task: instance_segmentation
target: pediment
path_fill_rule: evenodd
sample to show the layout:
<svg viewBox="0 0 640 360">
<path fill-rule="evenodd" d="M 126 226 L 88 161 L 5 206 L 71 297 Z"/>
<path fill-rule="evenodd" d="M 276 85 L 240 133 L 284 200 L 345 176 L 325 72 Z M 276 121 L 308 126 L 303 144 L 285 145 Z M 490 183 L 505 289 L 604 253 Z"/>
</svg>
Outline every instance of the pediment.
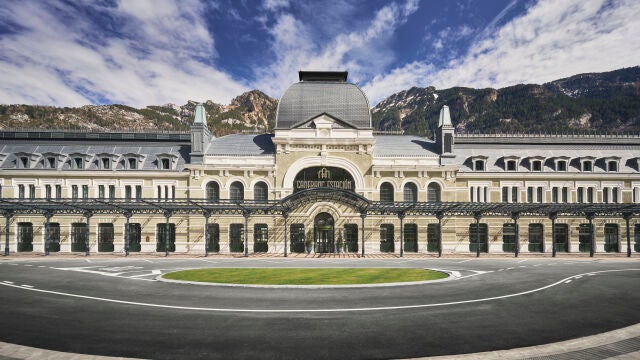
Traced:
<svg viewBox="0 0 640 360">
<path fill-rule="evenodd" d="M 296 124 L 291 128 L 311 128 L 322 129 L 341 128 L 356 129 L 358 128 L 330 114 L 325 112 L 312 117 Z"/>
</svg>

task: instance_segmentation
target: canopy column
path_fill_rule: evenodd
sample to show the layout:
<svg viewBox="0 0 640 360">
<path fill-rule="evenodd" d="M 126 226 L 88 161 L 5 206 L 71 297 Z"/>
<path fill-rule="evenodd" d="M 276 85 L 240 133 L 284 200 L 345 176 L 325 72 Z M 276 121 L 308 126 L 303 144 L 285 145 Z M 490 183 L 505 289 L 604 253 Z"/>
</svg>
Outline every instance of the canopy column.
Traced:
<svg viewBox="0 0 640 360">
<path fill-rule="evenodd" d="M 514 223 L 515 239 L 515 247 L 514 252 L 516 259 L 519 255 L 520 250 L 519 235 L 519 227 L 517 222 L 518 222 L 520 214 L 519 212 L 514 212 L 510 215 Z"/>
<path fill-rule="evenodd" d="M 556 233 L 555 224 L 557 217 L 557 212 L 553 212 L 549 214 L 549 218 L 551 219 L 552 223 L 552 257 L 556 257 Z"/>
<path fill-rule="evenodd" d="M 403 257 L 404 251 L 404 223 L 405 213 L 403 212 L 398 212 L 398 217 L 400 221 L 400 257 Z"/>
<path fill-rule="evenodd" d="M 287 251 L 287 237 L 288 219 L 288 214 L 287 212 L 283 212 L 282 215 L 284 219 L 284 257 L 286 257 L 288 256 Z"/>
<path fill-rule="evenodd" d="M 362 247 L 361 251 L 361 255 L 364 259 L 365 255 L 365 221 L 366 215 L 367 217 L 366 211 L 362 211 L 360 216 L 361 218 L 361 237 L 362 237 L 361 241 Z"/>
<path fill-rule="evenodd" d="M 90 235 L 91 233 L 90 220 L 93 215 L 93 213 L 89 211 L 88 211 L 84 213 L 84 215 L 86 219 L 86 228 L 87 233 L 85 239 L 85 256 L 89 256 L 90 254 Z"/>
<path fill-rule="evenodd" d="M 624 215 L 623 213 L 623 217 L 626 222 L 626 228 L 627 248 L 627 257 L 631 257 L 631 250 L 630 231 L 630 221 L 633 215 L 632 213 L 625 213 Z"/>
<path fill-rule="evenodd" d="M 165 244 L 165 257 L 169 256 L 170 236 L 170 224 L 169 222 L 172 215 L 171 211 L 166 211 L 164 212 L 165 220 L 165 240 L 164 238 Z"/>
<path fill-rule="evenodd" d="M 590 228 L 590 257 L 593 257 L 595 252 L 595 237 L 593 224 L 593 220 L 595 216 L 593 213 L 588 213 L 586 217 L 588 219 Z"/>
<path fill-rule="evenodd" d="M 445 215 L 441 212 L 437 212 L 439 213 L 436 213 L 436 217 L 438 220 L 438 244 L 437 242 L 438 248 L 438 257 L 442 257 L 442 220 L 444 216 Z"/>
<path fill-rule="evenodd" d="M 45 219 L 45 227 L 44 231 L 45 241 L 45 256 L 48 256 L 50 252 L 50 220 L 52 216 L 53 218 L 53 213 L 49 212 L 44 213 Z"/>
<path fill-rule="evenodd" d="M 13 215 L 14 214 L 10 211 L 5 211 L 4 214 L 6 222 L 5 229 L 5 243 L 4 256 L 9 256 L 10 233 L 10 222 Z"/>
<path fill-rule="evenodd" d="M 129 256 L 130 235 L 130 228 L 129 230 L 130 224 L 130 218 L 132 215 L 132 213 L 127 211 L 123 214 L 126 220 L 124 235 L 124 244 L 125 256 Z"/>
<path fill-rule="evenodd" d="M 480 244 L 481 246 L 480 239 L 480 229 L 479 224 L 482 217 L 482 213 L 477 211 L 474 215 L 474 219 L 476 220 L 476 257 L 480 257 Z"/>
<path fill-rule="evenodd" d="M 248 234 L 249 232 L 248 225 L 250 214 L 250 212 L 246 210 L 243 211 L 244 221 L 245 219 L 244 228 L 244 256 L 247 257 L 249 256 L 248 251 Z"/>
<path fill-rule="evenodd" d="M 204 232 L 204 237 L 205 253 L 204 257 L 208 257 L 209 247 L 209 226 L 208 228 L 209 222 L 208 224 L 211 214 L 209 211 L 203 211 L 203 215 L 205 219 Z"/>
</svg>

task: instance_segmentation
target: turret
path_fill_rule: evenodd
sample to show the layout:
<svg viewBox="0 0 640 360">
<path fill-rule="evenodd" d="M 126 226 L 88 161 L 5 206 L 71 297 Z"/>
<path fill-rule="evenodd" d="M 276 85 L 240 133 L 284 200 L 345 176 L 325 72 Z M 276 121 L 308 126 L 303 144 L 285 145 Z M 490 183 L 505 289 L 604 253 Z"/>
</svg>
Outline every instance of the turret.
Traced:
<svg viewBox="0 0 640 360">
<path fill-rule="evenodd" d="M 453 126 L 451 121 L 450 112 L 448 106 L 444 105 L 440 111 L 438 127 L 436 131 L 436 140 L 437 148 L 441 156 L 446 157 L 454 157 L 454 146 L 455 130 Z"/>
<path fill-rule="evenodd" d="M 203 160 L 204 154 L 210 141 L 214 137 L 211 133 L 207 125 L 207 121 L 206 112 L 204 107 L 201 103 L 196 106 L 194 121 L 191 127 L 191 163 L 196 164 L 202 164 Z"/>
</svg>

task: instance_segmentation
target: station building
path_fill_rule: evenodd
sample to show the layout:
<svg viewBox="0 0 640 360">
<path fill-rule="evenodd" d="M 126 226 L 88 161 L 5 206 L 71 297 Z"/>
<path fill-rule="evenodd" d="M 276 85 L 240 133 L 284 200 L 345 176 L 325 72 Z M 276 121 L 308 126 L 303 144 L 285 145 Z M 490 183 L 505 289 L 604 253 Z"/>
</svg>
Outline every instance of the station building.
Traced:
<svg viewBox="0 0 640 360">
<path fill-rule="evenodd" d="M 447 106 L 442 107 L 434 139 L 408 135 L 378 133 L 373 130 L 369 100 L 358 86 L 347 81 L 347 72 L 300 72 L 300 81 L 291 85 L 280 98 L 273 133 L 213 136 L 207 127 L 204 106 L 197 105 L 191 132 L 100 132 L 0 130 L 0 213 L 4 218 L 4 252 L 121 253 L 257 254 L 327 253 L 380 254 L 523 253 L 640 252 L 640 137 L 636 135 L 506 134 L 456 134 Z"/>
</svg>

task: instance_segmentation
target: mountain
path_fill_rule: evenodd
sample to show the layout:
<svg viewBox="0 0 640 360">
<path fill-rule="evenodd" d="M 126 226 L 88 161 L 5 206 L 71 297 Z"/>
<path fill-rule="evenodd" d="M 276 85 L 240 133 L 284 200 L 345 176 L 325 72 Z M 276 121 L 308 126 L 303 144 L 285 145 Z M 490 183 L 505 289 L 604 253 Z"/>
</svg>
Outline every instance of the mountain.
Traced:
<svg viewBox="0 0 640 360">
<path fill-rule="evenodd" d="M 32 105 L 0 105 L 0 129 L 18 128 L 61 129 L 111 130 L 120 129 L 145 130 L 188 130 L 193 120 L 193 112 L 198 102 L 194 101 L 189 101 L 183 105 L 168 104 L 147 106 L 141 109 L 123 105 L 89 105 L 75 108 Z M 214 134 L 220 136 L 245 130 L 260 130 L 271 129 L 274 125 L 277 100 L 257 90 L 253 90 L 244 93 L 233 99 L 229 105 L 221 105 L 208 100 L 203 103 L 207 112 L 207 121 Z"/>
<path fill-rule="evenodd" d="M 393 94 L 372 108 L 373 127 L 379 130 L 402 130 L 408 134 L 431 136 L 437 125 L 439 112 L 443 105 L 449 106 L 454 124 L 460 132 L 575 132 L 579 131 L 640 132 L 640 66 L 608 72 L 581 74 L 539 85 L 523 84 L 497 89 L 478 89 L 459 87 L 438 90 L 434 87 L 415 87 Z M 139 109 L 123 105 L 89 105 L 76 108 L 29 105 L 0 105 L 0 129 L 17 128 L 111 130 L 120 129 L 187 130 L 193 120 L 193 112 L 198 102 L 189 101 L 183 105 L 172 104 L 149 106 Z M 203 103 L 207 112 L 209 125 L 216 137 L 248 130 L 268 131 L 274 127 L 277 101 L 257 89 L 240 94 L 227 105 L 218 104 L 209 100 Z"/>
<path fill-rule="evenodd" d="M 416 87 L 391 95 L 372 109 L 374 127 L 381 130 L 402 130 L 406 133 L 431 136 L 437 125 L 440 108 L 444 105 L 449 105 L 454 125 L 459 131 L 474 132 L 568 132 L 573 131 L 640 132 L 640 66 L 603 73 L 581 74 L 540 85 L 524 84 L 497 89 L 478 89 L 459 87 L 437 90 L 433 87 L 420 88 Z"/>
</svg>

